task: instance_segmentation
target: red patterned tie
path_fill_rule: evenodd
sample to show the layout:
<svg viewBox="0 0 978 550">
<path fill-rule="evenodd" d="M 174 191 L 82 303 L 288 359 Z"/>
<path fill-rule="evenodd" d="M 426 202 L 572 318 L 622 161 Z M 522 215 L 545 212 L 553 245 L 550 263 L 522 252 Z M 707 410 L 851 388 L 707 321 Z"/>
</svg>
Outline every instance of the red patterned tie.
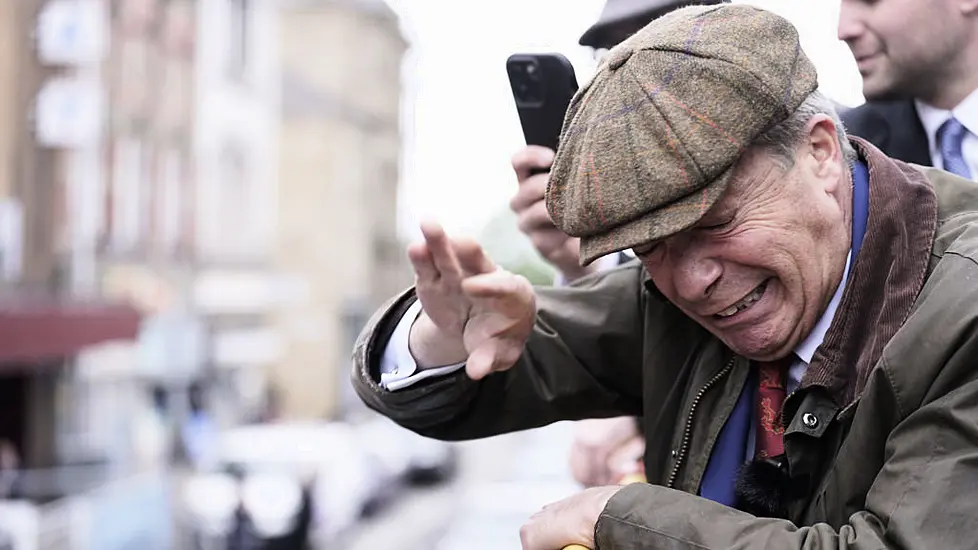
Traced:
<svg viewBox="0 0 978 550">
<path fill-rule="evenodd" d="M 793 353 L 787 357 L 773 362 L 758 362 L 759 382 L 755 405 L 758 424 L 756 431 L 756 450 L 755 457 L 760 458 L 766 458 L 780 456 L 784 451 L 783 440 L 784 428 L 781 422 L 781 412 L 786 394 L 785 383 L 788 371 L 795 357 Z"/>
</svg>

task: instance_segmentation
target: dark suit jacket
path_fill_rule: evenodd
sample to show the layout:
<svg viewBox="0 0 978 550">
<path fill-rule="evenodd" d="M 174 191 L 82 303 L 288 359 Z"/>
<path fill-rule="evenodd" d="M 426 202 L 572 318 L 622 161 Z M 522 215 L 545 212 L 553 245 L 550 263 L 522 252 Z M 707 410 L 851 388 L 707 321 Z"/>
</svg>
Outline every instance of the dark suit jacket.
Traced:
<svg viewBox="0 0 978 550">
<path fill-rule="evenodd" d="M 845 127 L 848 134 L 864 138 L 880 149 L 887 155 L 902 161 L 927 166 L 932 165 L 927 137 L 912 100 L 899 100 L 883 102 L 869 102 L 840 113 Z"/>
</svg>

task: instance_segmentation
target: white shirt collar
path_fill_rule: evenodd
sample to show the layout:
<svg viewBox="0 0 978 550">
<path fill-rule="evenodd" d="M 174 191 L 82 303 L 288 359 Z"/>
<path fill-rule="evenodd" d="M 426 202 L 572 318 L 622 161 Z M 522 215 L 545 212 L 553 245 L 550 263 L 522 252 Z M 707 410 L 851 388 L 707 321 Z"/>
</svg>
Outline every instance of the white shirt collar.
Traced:
<svg viewBox="0 0 978 550">
<path fill-rule="evenodd" d="M 946 121 L 953 116 L 973 135 L 978 136 L 978 88 L 969 94 L 964 100 L 951 110 L 941 109 L 927 104 L 919 100 L 914 100 L 918 115 L 927 135 L 932 157 L 939 156 L 939 145 L 937 141 L 937 132 Z"/>
<path fill-rule="evenodd" d="M 795 353 L 806 365 L 810 363 L 816 350 L 822 343 L 834 317 L 837 310 L 846 285 L 851 258 L 851 251 L 850 249 L 847 259 L 842 278 L 834 294 L 827 307 L 808 336 L 794 349 Z"/>
</svg>

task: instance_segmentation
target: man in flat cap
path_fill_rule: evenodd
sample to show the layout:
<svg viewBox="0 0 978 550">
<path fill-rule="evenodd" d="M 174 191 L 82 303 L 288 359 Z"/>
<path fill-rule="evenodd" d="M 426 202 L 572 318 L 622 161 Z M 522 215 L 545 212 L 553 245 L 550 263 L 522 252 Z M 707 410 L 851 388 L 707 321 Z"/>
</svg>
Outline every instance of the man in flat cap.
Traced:
<svg viewBox="0 0 978 550">
<path fill-rule="evenodd" d="M 817 75 L 789 22 L 769 12 L 740 4 L 679 9 L 652 23 L 613 50 L 569 108 L 545 201 L 556 226 L 579 239 L 582 262 L 631 247 L 641 262 L 590 275 L 572 287 L 533 289 L 526 280 L 496 267 L 473 241 L 449 238 L 435 223 L 423 224 L 424 241 L 408 248 L 418 283 L 377 312 L 354 347 L 353 385 L 366 404 L 411 430 L 443 440 L 473 439 L 577 418 L 643 415 L 646 444 L 645 470 L 649 483 L 591 488 L 541 510 L 520 530 L 524 550 L 554 550 L 571 543 L 596 548 L 944 549 L 973 547 L 974 490 L 978 472 L 978 187 L 950 173 L 894 161 L 866 142 L 846 136 L 831 102 L 817 92 Z M 412 373 L 410 379 L 390 378 L 396 370 Z"/>
<path fill-rule="evenodd" d="M 509 204 L 516 215 L 518 226 L 542 257 L 557 270 L 555 285 L 569 284 L 588 274 L 615 267 L 633 259 L 631 255 L 620 253 L 607 255 L 583 267 L 579 262 L 579 240 L 569 236 L 554 225 L 546 209 L 544 195 L 555 152 L 548 148 L 532 145 L 520 149 L 511 159 L 519 186 Z M 586 487 L 609 484 L 640 471 L 644 446 L 641 418 L 619 417 L 583 420 L 575 426 L 569 453 L 569 465 L 573 478 Z M 693 5 L 717 5 L 730 0 L 607 0 L 596 22 L 581 35 L 579 43 L 594 50 L 596 59 L 606 55 L 607 51 L 655 19 L 675 9 Z"/>
</svg>

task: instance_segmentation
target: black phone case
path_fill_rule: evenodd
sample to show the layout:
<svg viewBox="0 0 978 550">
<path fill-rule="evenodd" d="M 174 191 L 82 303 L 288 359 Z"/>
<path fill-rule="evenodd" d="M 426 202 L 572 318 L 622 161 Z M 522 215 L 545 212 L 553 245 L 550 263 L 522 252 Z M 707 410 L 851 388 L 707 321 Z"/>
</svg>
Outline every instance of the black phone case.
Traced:
<svg viewBox="0 0 978 550">
<path fill-rule="evenodd" d="M 559 136 L 567 109 L 573 96 L 579 88 L 573 67 L 563 55 L 553 54 L 513 54 L 507 60 L 507 71 L 524 135 L 527 144 L 543 146 L 556 150 Z M 530 66 L 537 67 L 528 72 Z"/>
</svg>

